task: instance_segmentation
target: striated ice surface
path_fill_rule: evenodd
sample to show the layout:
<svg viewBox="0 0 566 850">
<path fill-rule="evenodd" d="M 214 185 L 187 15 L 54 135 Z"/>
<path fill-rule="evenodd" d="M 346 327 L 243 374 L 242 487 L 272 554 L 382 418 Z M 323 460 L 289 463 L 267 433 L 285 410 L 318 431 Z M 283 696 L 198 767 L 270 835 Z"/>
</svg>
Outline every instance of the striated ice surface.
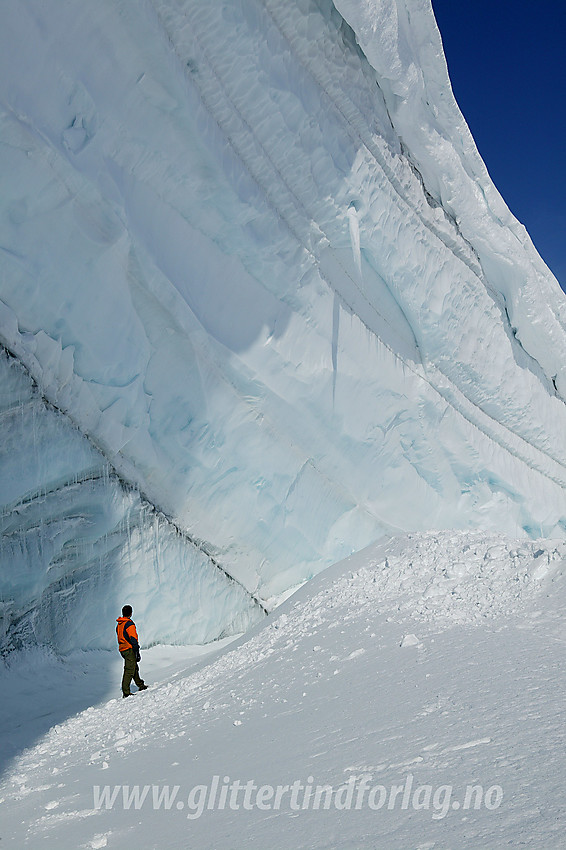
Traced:
<svg viewBox="0 0 566 850">
<path fill-rule="evenodd" d="M 112 474 L 103 456 L 57 411 L 48 407 L 18 362 L 0 353 L 0 416 L 3 438 L 0 448 L 0 487 L 4 498 L 0 518 L 0 644 L 3 650 L 22 647 L 40 641 L 63 651 L 116 647 L 112 622 L 127 598 L 143 620 L 144 646 L 160 641 L 172 643 L 202 643 L 243 631 L 263 616 L 260 607 L 243 588 L 219 570 L 207 555 Z"/>
<path fill-rule="evenodd" d="M 29 634 L 56 645 L 106 645 L 104 628 L 126 594 L 150 621 L 150 641 L 203 640 L 245 625 L 278 595 L 387 533 L 441 529 L 495 530 L 513 537 L 563 536 L 566 525 L 565 301 L 559 287 L 491 182 L 453 97 L 430 4 L 421 0 L 100 0 L 96 3 L 39 4 L 30 0 L 5 0 L 0 15 L 0 342 L 40 388 L 33 403 L 7 401 L 2 417 L 2 600 L 6 639 Z M 82 599 L 88 612 L 94 630 L 80 625 Z"/>
</svg>

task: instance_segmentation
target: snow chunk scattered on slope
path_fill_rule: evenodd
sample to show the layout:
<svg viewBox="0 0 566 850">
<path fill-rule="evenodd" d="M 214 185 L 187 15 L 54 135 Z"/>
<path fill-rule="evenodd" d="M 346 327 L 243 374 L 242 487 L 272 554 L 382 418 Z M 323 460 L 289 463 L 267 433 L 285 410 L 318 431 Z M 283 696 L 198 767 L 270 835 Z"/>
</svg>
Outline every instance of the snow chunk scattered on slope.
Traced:
<svg viewBox="0 0 566 850">
<path fill-rule="evenodd" d="M 335 583 L 333 594 L 340 599 L 355 596 L 357 606 L 377 606 L 383 613 L 408 612 L 416 619 L 468 623 L 483 618 L 512 613 L 521 609 L 527 600 L 540 589 L 542 580 L 551 574 L 566 557 L 566 544 L 561 541 L 514 541 L 499 535 L 485 535 L 478 532 L 446 532 L 414 534 L 390 539 L 367 548 L 342 562 L 352 568 Z"/>
</svg>

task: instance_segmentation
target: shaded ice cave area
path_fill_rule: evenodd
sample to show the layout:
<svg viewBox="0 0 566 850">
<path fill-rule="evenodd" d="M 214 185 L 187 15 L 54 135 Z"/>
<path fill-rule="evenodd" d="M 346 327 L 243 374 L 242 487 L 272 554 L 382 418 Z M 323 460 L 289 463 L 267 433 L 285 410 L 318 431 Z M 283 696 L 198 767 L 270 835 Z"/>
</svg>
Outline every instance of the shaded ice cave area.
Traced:
<svg viewBox="0 0 566 850">
<path fill-rule="evenodd" d="M 63 652 L 79 648 L 115 648 L 113 631 L 109 626 L 127 600 L 144 622 L 144 646 L 158 642 L 200 644 L 245 630 L 263 616 L 262 609 L 241 586 L 224 574 L 208 557 L 141 498 L 133 488 L 125 486 L 96 449 L 60 412 L 49 406 L 20 364 L 2 351 L 0 361 L 2 443 L 0 447 L 0 486 L 4 501 L 0 518 L 0 649 L 4 651 L 37 643 L 47 644 Z"/>
</svg>

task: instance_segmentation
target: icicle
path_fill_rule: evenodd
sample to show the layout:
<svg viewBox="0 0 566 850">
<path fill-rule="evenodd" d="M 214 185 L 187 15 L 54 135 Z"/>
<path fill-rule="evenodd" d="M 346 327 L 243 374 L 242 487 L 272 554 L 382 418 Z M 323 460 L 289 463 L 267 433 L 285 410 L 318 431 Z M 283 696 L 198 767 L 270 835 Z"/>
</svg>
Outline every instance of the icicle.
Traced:
<svg viewBox="0 0 566 850">
<path fill-rule="evenodd" d="M 356 201 L 352 201 L 349 206 L 347 211 L 351 244 L 355 263 L 360 277 L 362 277 L 361 258 L 360 237 L 359 220 L 358 213 L 359 203 Z"/>
</svg>

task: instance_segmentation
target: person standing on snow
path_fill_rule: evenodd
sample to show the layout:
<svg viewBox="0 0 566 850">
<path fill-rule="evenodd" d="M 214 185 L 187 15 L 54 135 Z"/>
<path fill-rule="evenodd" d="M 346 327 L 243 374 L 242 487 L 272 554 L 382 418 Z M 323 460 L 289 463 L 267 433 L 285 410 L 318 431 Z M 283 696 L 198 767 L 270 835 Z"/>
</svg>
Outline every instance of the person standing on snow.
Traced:
<svg viewBox="0 0 566 850">
<path fill-rule="evenodd" d="M 124 660 L 124 671 L 122 681 L 122 690 L 123 698 L 130 696 L 130 685 L 132 678 L 140 691 L 148 688 L 140 677 L 139 672 L 138 663 L 141 659 L 140 650 L 136 628 L 134 623 L 130 618 L 132 614 L 132 608 L 129 604 L 122 607 L 122 616 L 117 619 L 117 625 L 116 629 L 118 641 L 119 650 Z"/>
</svg>

